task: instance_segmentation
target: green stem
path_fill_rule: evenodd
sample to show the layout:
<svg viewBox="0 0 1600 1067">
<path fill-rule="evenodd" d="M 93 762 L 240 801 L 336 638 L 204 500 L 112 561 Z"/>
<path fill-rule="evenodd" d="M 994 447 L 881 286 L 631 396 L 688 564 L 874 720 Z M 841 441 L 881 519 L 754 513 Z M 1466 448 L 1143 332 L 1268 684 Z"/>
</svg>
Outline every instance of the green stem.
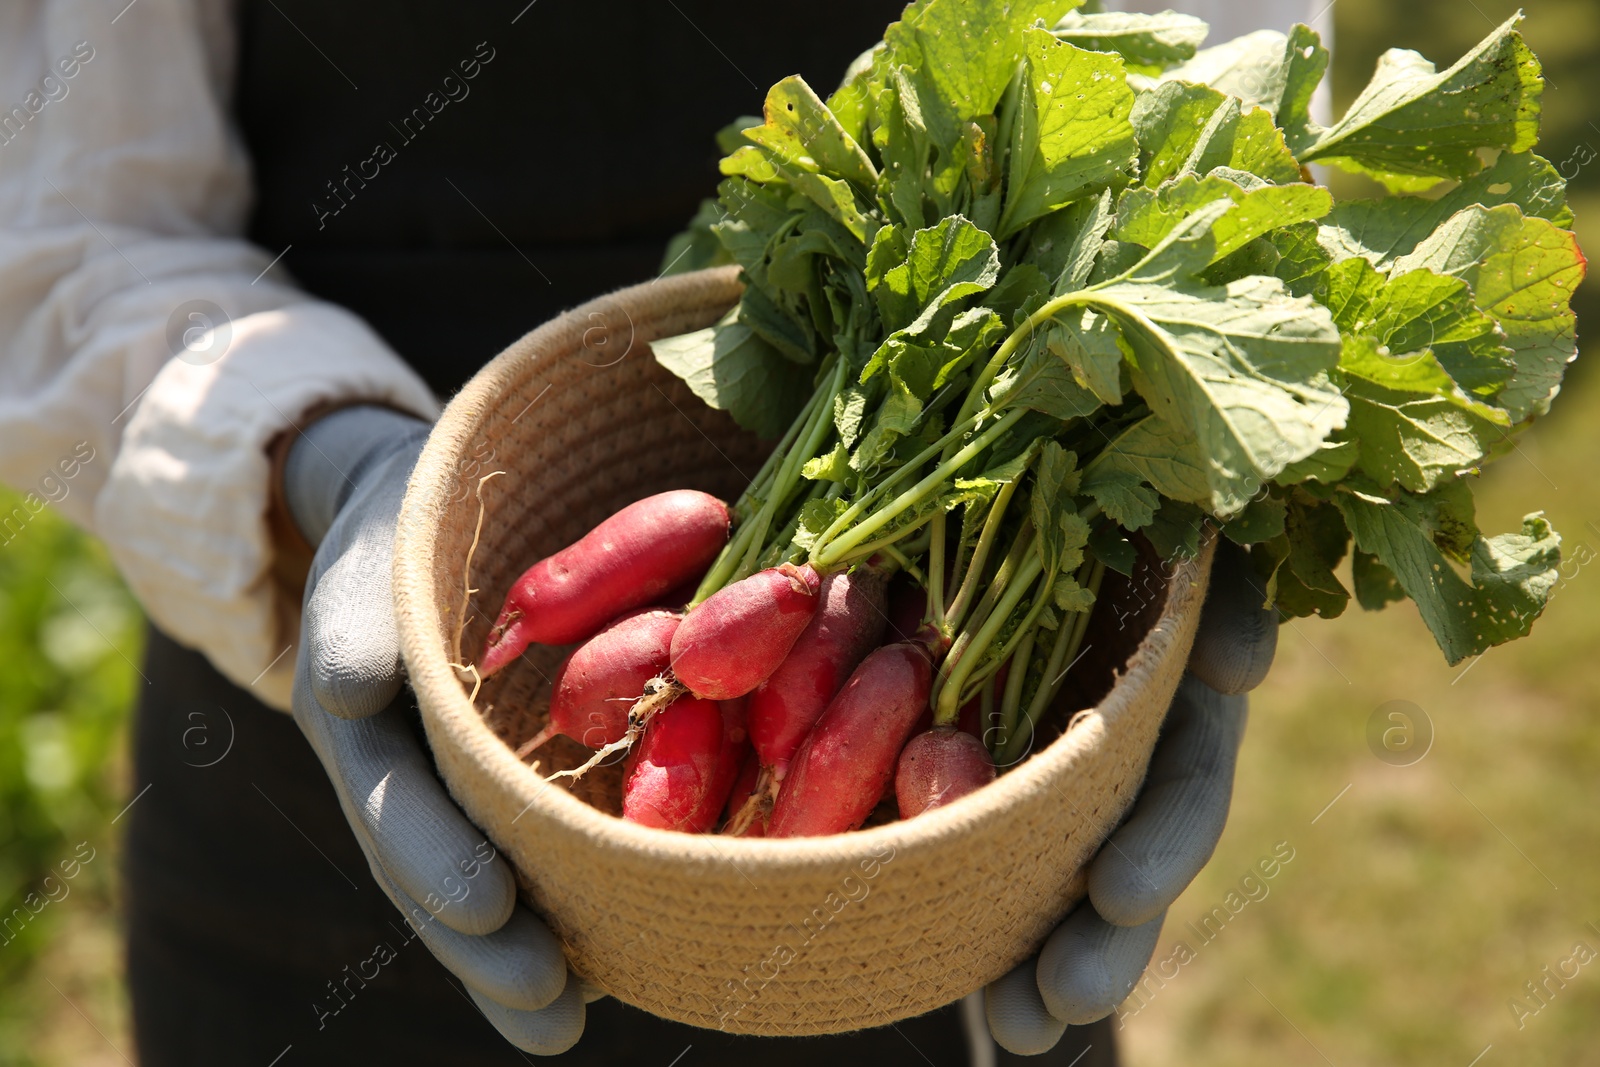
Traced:
<svg viewBox="0 0 1600 1067">
<path fill-rule="evenodd" d="M 993 500 L 979 539 L 946 617 L 939 621 L 946 634 L 952 633 L 962 625 L 968 606 L 972 600 L 990 551 L 998 536 L 1008 505 L 1020 482 L 1020 478 L 1002 486 Z"/>
<path fill-rule="evenodd" d="M 1024 635 L 1011 662 L 1001 712 L 996 748 L 1002 748 L 1016 727 L 1021 709 L 1021 697 L 1031 660 L 1036 638 L 1036 631 L 1030 628 Z"/>
<path fill-rule="evenodd" d="M 1093 612 L 1093 604 L 1088 611 L 1074 614 L 1070 620 L 1065 618 L 1061 621 L 1043 677 L 1016 730 L 1006 736 L 1005 743 L 996 754 L 996 762 L 1002 765 L 1019 757 L 1022 738 L 1031 738 L 1036 725 L 1058 696 L 1070 667 L 1078 655 Z M 1098 598 L 1105 570 L 1103 563 L 1095 561 L 1079 569 L 1078 580 Z"/>
<path fill-rule="evenodd" d="M 734 582 L 755 572 L 764 544 L 767 530 L 799 480 L 804 463 L 814 456 L 824 436 L 831 431 L 832 399 L 842 387 L 846 361 L 837 357 L 825 392 L 813 412 L 810 422 L 799 438 L 798 447 L 792 449 L 778 470 L 773 488 L 755 521 L 756 533 L 747 547 L 741 564 L 729 580 Z"/>
<path fill-rule="evenodd" d="M 940 513 L 930 528 L 930 540 L 928 570 L 928 604 L 925 618 L 942 628 L 944 613 L 944 584 L 947 523 L 944 515 Z"/>
<path fill-rule="evenodd" d="M 953 724 L 959 713 L 960 695 L 967 679 L 976 668 L 983 652 L 989 647 L 1009 616 L 1032 587 L 1044 567 L 1038 552 L 1029 551 L 1022 561 L 1005 594 L 977 632 L 961 659 L 950 670 L 939 695 L 935 715 L 936 724 Z"/>
<path fill-rule="evenodd" d="M 854 546 L 916 504 L 954 474 L 971 459 L 986 449 L 1025 414 L 1024 408 L 1009 413 L 885 507 L 881 508 L 827 545 L 821 552 L 813 551 L 813 562 L 821 568 L 836 562 Z"/>
<path fill-rule="evenodd" d="M 825 545 L 865 511 L 886 495 L 890 488 L 940 454 L 950 444 L 956 441 L 976 427 L 990 412 L 981 412 L 964 422 L 956 425 L 943 436 L 888 476 L 884 481 L 875 486 L 853 504 L 819 537 L 817 545 Z"/>
</svg>

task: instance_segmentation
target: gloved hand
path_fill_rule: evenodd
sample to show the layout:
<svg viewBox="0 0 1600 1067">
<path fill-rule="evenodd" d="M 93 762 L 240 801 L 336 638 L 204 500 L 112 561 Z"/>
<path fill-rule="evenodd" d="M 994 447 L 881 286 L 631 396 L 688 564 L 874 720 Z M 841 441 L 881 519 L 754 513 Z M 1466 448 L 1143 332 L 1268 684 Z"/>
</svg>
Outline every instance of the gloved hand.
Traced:
<svg viewBox="0 0 1600 1067">
<path fill-rule="evenodd" d="M 1167 909 L 1210 858 L 1227 818 L 1236 756 L 1247 719 L 1246 693 L 1264 679 L 1277 646 L 1277 613 L 1261 607 L 1263 595 L 1245 552 L 1227 541 L 1219 545 L 1208 594 L 1186 674 L 1169 709 L 1146 778 L 1129 818 L 1114 832 L 1088 867 L 1088 897 L 1050 935 L 1039 953 L 987 987 L 985 1001 L 990 1031 L 999 1046 L 1023 1056 L 1044 1053 L 1059 1041 L 1068 1025 L 1083 1025 L 1105 1017 L 1127 996 L 1154 952 Z"/>
<path fill-rule="evenodd" d="M 291 446 L 282 484 L 288 512 L 316 552 L 307 582 L 293 696 L 293 715 L 328 774 L 377 883 L 419 932 L 419 939 L 463 984 L 486 1017 L 517 1048 L 546 1056 L 569 1049 L 583 1033 L 585 988 L 568 973 L 559 942 L 531 912 L 517 904 L 513 873 L 449 798 L 395 700 L 401 689 L 401 665 L 391 588 L 393 538 L 406 483 L 428 433 L 428 424 L 383 408 L 354 406 L 315 421 Z"/>
</svg>

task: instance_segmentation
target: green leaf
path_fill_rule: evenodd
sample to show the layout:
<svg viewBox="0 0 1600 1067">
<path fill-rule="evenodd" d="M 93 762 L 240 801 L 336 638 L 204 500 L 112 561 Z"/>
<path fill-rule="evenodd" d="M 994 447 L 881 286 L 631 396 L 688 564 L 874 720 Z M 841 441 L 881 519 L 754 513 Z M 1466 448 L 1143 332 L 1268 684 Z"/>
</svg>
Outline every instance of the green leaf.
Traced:
<svg viewBox="0 0 1600 1067">
<path fill-rule="evenodd" d="M 1068 576 L 1061 576 L 1055 583 L 1052 590 L 1053 604 L 1061 610 L 1068 612 L 1085 612 L 1090 610 L 1095 602 L 1095 596 L 1093 592 L 1079 585 L 1075 578 Z"/>
<path fill-rule="evenodd" d="M 1472 292 L 1465 282 L 1421 268 L 1389 278 L 1378 273 L 1365 259 L 1350 259 L 1334 265 L 1327 274 L 1328 292 L 1323 302 L 1332 310 L 1336 322 L 1344 333 L 1372 337 L 1388 356 L 1431 351 L 1451 378 L 1465 390 L 1480 396 L 1494 395 L 1514 371 L 1515 365 L 1496 322 L 1474 305 Z"/>
<path fill-rule="evenodd" d="M 1164 183 L 1158 189 L 1134 188 L 1123 194 L 1119 202 L 1115 235 L 1118 240 L 1153 248 L 1181 222 L 1201 207 L 1224 197 L 1232 200 L 1235 206 L 1220 217 L 1210 228 L 1213 245 L 1209 262 L 1216 262 L 1278 227 L 1314 221 L 1326 215 L 1334 203 L 1326 189 L 1299 183 L 1279 186 L 1265 185 L 1248 192 L 1238 184 L 1212 174 L 1201 179 L 1189 174 Z"/>
<path fill-rule="evenodd" d="M 1404 599 L 1406 595 L 1392 572 L 1369 553 L 1358 550 L 1352 554 L 1352 576 L 1356 600 L 1364 610 L 1379 610 L 1388 603 Z"/>
<path fill-rule="evenodd" d="M 1520 532 L 1491 538 L 1473 537 L 1470 555 L 1471 584 L 1461 577 L 1435 543 L 1439 522 L 1424 499 L 1405 494 L 1392 501 L 1364 494 L 1342 493 L 1335 500 L 1352 531 L 1358 548 L 1377 557 L 1416 605 L 1450 664 L 1527 634 L 1544 607 L 1559 577 L 1560 538 L 1539 512 L 1524 517 Z M 1458 514 L 1452 518 L 1470 525 L 1471 517 Z"/>
<path fill-rule="evenodd" d="M 1575 318 L 1568 305 L 1574 290 L 1583 278 L 1586 263 L 1572 234 L 1543 219 L 1526 217 L 1513 205 L 1494 208 L 1469 207 L 1456 214 L 1392 268 L 1397 275 L 1423 268 L 1462 280 L 1471 287 L 1476 305 L 1500 323 L 1516 365 L 1515 373 L 1494 399 L 1517 422 L 1544 413 L 1558 389 L 1567 364 L 1576 356 Z"/>
<path fill-rule="evenodd" d="M 1283 131 L 1290 150 L 1298 154 L 1312 143 L 1320 129 L 1313 121 L 1310 113 L 1312 99 L 1328 68 L 1331 54 L 1322 44 L 1319 34 L 1304 24 L 1296 24 L 1290 32 L 1285 43 L 1283 59 L 1274 82 L 1276 96 L 1271 106 L 1276 122 Z"/>
<path fill-rule="evenodd" d="M 1027 66 L 1010 150 L 1009 179 L 998 235 L 1007 238 L 1035 220 L 1079 198 L 1125 182 L 1135 163 L 1137 148 L 1128 120 L 1135 101 L 1118 57 L 1080 49 L 1055 39 L 1047 30 L 1029 30 L 1022 39 Z"/>
<path fill-rule="evenodd" d="M 819 538 L 849 507 L 843 499 L 820 498 L 808 500 L 801 506 L 798 525 L 793 536 L 793 544 L 804 550 L 808 550 L 814 546 Z"/>
<path fill-rule="evenodd" d="M 1278 496 L 1264 496 L 1255 499 L 1237 516 L 1222 525 L 1222 531 L 1229 539 L 1240 545 L 1249 545 L 1266 541 L 1284 534 L 1287 511 L 1287 502 Z"/>
<path fill-rule="evenodd" d="M 1151 415 L 1137 421 L 1113 438 L 1085 469 L 1085 491 L 1092 493 L 1098 482 L 1106 477 L 1125 485 L 1122 474 L 1127 473 L 1148 484 L 1164 497 L 1182 501 L 1208 501 L 1211 493 L 1206 473 L 1207 461 L 1190 437 L 1158 417 Z"/>
<path fill-rule="evenodd" d="M 1173 278 L 1160 270 L 1169 248 L 1193 237 L 1198 224 L 1185 223 L 1128 278 L 1086 292 L 1087 302 L 1116 321 L 1134 358 L 1130 374 L 1135 388 L 1163 420 L 1190 435 L 1207 459 L 1206 474 L 1211 487 L 1211 507 L 1218 516 L 1232 514 L 1285 467 L 1315 453 L 1329 433 L 1343 425 L 1349 408 L 1330 377 L 1340 351 L 1339 333 L 1327 310 L 1309 299 L 1291 297 L 1276 278 L 1250 277 L 1217 289 Z"/>
<path fill-rule="evenodd" d="M 1063 421 L 1091 414 L 1102 406 L 1098 398 L 1076 381 L 1070 368 L 1053 353 L 1041 337 L 1028 347 L 1022 360 L 1011 365 L 996 378 L 990 394 L 993 403 L 1010 407 L 1026 407 L 1052 416 Z"/>
<path fill-rule="evenodd" d="M 1326 272 L 1333 259 L 1318 242 L 1319 226 L 1313 223 L 1300 223 L 1279 229 L 1268 237 L 1278 253 L 1278 262 L 1271 272 L 1283 282 L 1294 296 L 1311 296 L 1325 303 L 1327 292 Z M 1332 211 L 1339 211 L 1337 203 Z"/>
<path fill-rule="evenodd" d="M 1047 440 L 1040 445 L 1030 505 L 1030 514 L 1037 540 L 1037 547 L 1047 575 L 1074 569 L 1081 563 L 1082 549 L 1088 542 L 1089 525 L 1077 512 L 1072 499 L 1079 487 L 1082 475 L 1077 468 L 1077 454 L 1064 449 L 1056 442 Z"/>
<path fill-rule="evenodd" d="M 875 189 L 878 174 L 866 153 L 801 77 L 794 75 L 779 81 L 768 91 L 764 108 L 764 125 L 741 131 L 746 139 L 765 148 L 784 163 L 808 172 L 819 172 L 852 182 L 866 192 Z"/>
<path fill-rule="evenodd" d="M 1167 72 L 1161 81 L 1177 81 L 1209 86 L 1240 101 L 1246 107 L 1263 107 L 1270 111 L 1275 108 L 1281 87 L 1280 69 L 1285 51 L 1286 36 L 1279 31 L 1262 29 L 1201 50 L 1191 60 Z"/>
<path fill-rule="evenodd" d="M 1500 428 L 1510 424 L 1506 413 L 1465 395 L 1427 350 L 1393 358 L 1381 355 L 1372 337 L 1347 335 L 1339 369 L 1346 381 L 1351 413 L 1345 434 L 1360 445 L 1358 468 L 1382 486 L 1395 482 L 1414 492 L 1426 492 L 1463 471 L 1473 468 L 1506 433 Z"/>
<path fill-rule="evenodd" d="M 1137 551 L 1116 522 L 1103 522 L 1096 525 L 1090 535 L 1088 547 L 1094 558 L 1119 574 L 1131 577 L 1137 562 Z"/>
<path fill-rule="evenodd" d="M 1343 479 L 1350 471 L 1359 457 L 1359 444 L 1354 441 L 1328 442 L 1307 458 L 1288 465 L 1274 480 L 1275 484 L 1289 486 L 1312 480 L 1331 485 Z"/>
<path fill-rule="evenodd" d="M 1205 512 L 1193 504 L 1170 500 L 1164 500 L 1151 523 L 1142 531 L 1162 560 L 1190 559 L 1198 554 L 1201 534 L 1206 518 Z"/>
<path fill-rule="evenodd" d="M 1057 38 L 1087 50 L 1116 53 L 1122 57 L 1129 71 L 1142 74 L 1158 74 L 1168 67 L 1191 58 L 1207 36 L 1208 28 L 1205 22 L 1190 15 L 1169 11 L 1152 14 L 1109 12 L 1091 14 L 1069 13 L 1051 30 Z"/>
<path fill-rule="evenodd" d="M 1158 494 L 1145 484 L 1141 476 L 1128 469 L 1107 469 L 1102 467 L 1086 477 L 1082 491 L 1094 500 L 1105 514 L 1124 529 L 1132 532 L 1148 526 L 1161 502 Z"/>
<path fill-rule="evenodd" d="M 1115 219 L 1111 190 L 1106 190 L 1097 198 L 1084 198 L 1035 222 L 1029 229 L 1025 260 L 1034 264 L 1051 280 L 1051 291 L 1055 296 L 1077 290 L 1086 283 L 1101 251 L 1104 239 Z"/>
<path fill-rule="evenodd" d="M 1054 317 L 1047 338 L 1048 350 L 1066 364 L 1076 384 L 1089 391 L 1103 403 L 1114 406 L 1122 402 L 1125 355 L 1120 334 L 1106 317 L 1088 309 L 1073 309 Z"/>
<path fill-rule="evenodd" d="M 1324 131 L 1298 155 L 1301 161 L 1347 160 L 1375 173 L 1465 179 L 1481 170 L 1478 148 L 1499 148 L 1518 153 L 1532 148 L 1537 139 L 1542 83 L 1539 64 L 1514 28 L 1523 16 L 1514 15 L 1445 72 L 1437 72 L 1430 61 L 1410 50 L 1392 49 L 1381 56 L 1372 79 L 1339 121 Z"/>
<path fill-rule="evenodd" d="M 1503 153 L 1493 165 L 1434 200 L 1416 197 L 1389 197 L 1373 200 L 1354 200 L 1338 203 L 1321 226 L 1319 240 L 1336 261 L 1359 255 L 1381 268 L 1406 255 L 1449 218 L 1470 205 L 1494 208 L 1504 204 L 1516 204 L 1526 215 L 1546 218 L 1559 228 L 1571 228 L 1572 214 L 1565 199 L 1565 183 L 1551 163 L 1531 153 Z"/>
<path fill-rule="evenodd" d="M 807 460 L 802 469 L 803 476 L 808 479 L 845 483 L 854 477 L 849 465 L 849 449 L 841 442 L 837 442 L 830 453 Z"/>
<path fill-rule="evenodd" d="M 779 439 L 798 415 L 812 389 L 812 372 L 784 358 L 740 321 L 735 321 L 736 309 L 713 327 L 650 342 L 657 362 L 685 382 L 696 395 L 710 407 L 728 412 L 739 425 L 765 439 Z"/>
<path fill-rule="evenodd" d="M 1023 37 L 1038 20 L 1052 25 L 1082 0 L 1012 0 L 1006 3 L 972 4 L 963 0 L 933 0 L 910 7 L 901 22 L 890 26 L 884 37 L 900 62 L 920 61 L 918 73 L 922 82 L 936 91 L 931 99 L 924 97 L 924 107 L 951 125 L 993 112 L 1015 69 L 1015 59 L 1023 50 Z"/>
<path fill-rule="evenodd" d="M 1346 552 L 1350 537 L 1340 512 L 1331 506 L 1292 499 L 1287 502 L 1284 534 L 1271 539 L 1252 550 L 1252 557 L 1259 556 L 1258 570 L 1264 565 L 1269 572 L 1267 588 L 1269 604 L 1287 617 L 1321 616 L 1329 619 L 1339 616 L 1348 605 L 1349 594 L 1334 572 Z"/>
<path fill-rule="evenodd" d="M 994 284 L 999 272 L 999 254 L 993 238 L 962 216 L 953 216 L 913 233 L 904 263 L 884 271 L 881 282 L 873 291 L 885 325 L 891 332 L 907 328 L 928 314 L 967 296 L 984 291 Z"/>
<path fill-rule="evenodd" d="M 1301 176 L 1298 163 L 1290 153 L 1270 114 L 1259 107 L 1241 111 L 1237 100 L 1207 86 L 1168 81 L 1137 97 L 1130 118 L 1137 134 L 1144 185 L 1153 188 L 1186 169 L 1202 176 L 1220 165 L 1247 172 L 1276 184 L 1299 182 Z"/>
</svg>

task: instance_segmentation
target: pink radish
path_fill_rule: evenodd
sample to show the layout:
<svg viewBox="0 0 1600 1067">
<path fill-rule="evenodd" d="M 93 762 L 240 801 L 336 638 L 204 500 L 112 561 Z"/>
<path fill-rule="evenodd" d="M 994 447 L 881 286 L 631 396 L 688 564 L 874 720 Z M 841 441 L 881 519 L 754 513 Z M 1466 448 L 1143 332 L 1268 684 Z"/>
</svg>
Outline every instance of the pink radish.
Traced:
<svg viewBox="0 0 1600 1067">
<path fill-rule="evenodd" d="M 867 656 L 829 705 L 794 758 L 779 793 L 766 831 L 769 837 L 812 836 L 844 832 L 859 827 L 879 801 L 894 772 L 895 760 L 927 703 L 931 686 L 932 665 L 926 646 L 919 642 L 902 642 L 882 647 Z"/>
<path fill-rule="evenodd" d="M 628 709 L 644 693 L 646 683 L 664 672 L 669 665 L 671 639 L 683 617 L 674 612 L 656 609 L 625 615 L 575 650 L 563 663 L 556 678 L 549 712 L 551 728 L 593 749 L 621 740 L 628 725 Z"/>
<path fill-rule="evenodd" d="M 889 585 L 887 601 L 888 636 L 891 641 L 905 641 L 913 639 L 923 622 L 927 609 L 928 594 L 926 588 L 916 583 L 909 575 L 901 574 Z"/>
<path fill-rule="evenodd" d="M 941 726 L 915 736 L 905 746 L 899 757 L 895 778 L 895 791 L 901 818 L 905 819 L 949 803 L 995 780 L 996 772 L 993 762 L 984 744 L 970 733 L 948 726 Z"/>
<path fill-rule="evenodd" d="M 886 625 L 886 574 L 869 563 L 848 572 L 834 572 L 822 580 L 817 611 L 780 666 L 750 696 L 748 720 L 751 740 L 763 766 L 761 780 L 755 790 L 759 803 L 769 806 L 794 754 L 824 710 L 858 664 L 880 641 Z"/>
<path fill-rule="evenodd" d="M 738 818 L 751 798 L 757 786 L 761 768 L 760 757 L 753 751 L 746 756 L 729 798 L 726 811 L 728 822 L 723 832 L 748 837 L 765 837 L 764 819 L 745 820 L 742 827 L 737 825 Z"/>
<path fill-rule="evenodd" d="M 737 699 L 717 702 L 723 718 L 723 735 L 715 769 L 700 803 L 682 829 L 686 832 L 698 833 L 708 831 L 716 825 L 750 751 L 746 724 L 745 700 Z"/>
<path fill-rule="evenodd" d="M 671 668 L 678 681 L 697 697 L 723 701 L 748 694 L 779 667 L 817 609 L 821 578 L 810 565 L 798 567 L 787 563 L 730 584 L 691 610 L 673 636 L 671 647 Z"/>
<path fill-rule="evenodd" d="M 698 832 L 695 823 L 704 818 L 708 795 L 716 786 L 726 730 L 722 709 L 713 701 L 682 697 L 653 717 L 627 762 L 623 791 L 623 817 L 629 821 L 657 828 Z M 721 805 L 720 800 L 712 811 L 713 820 Z"/>
<path fill-rule="evenodd" d="M 533 643 L 562 644 L 588 639 L 621 613 L 646 604 L 704 570 L 726 543 L 730 518 L 728 507 L 715 497 L 693 490 L 678 490 L 645 498 L 613 514 L 575 543 L 533 565 L 514 582 L 489 637 L 478 670 L 486 677 L 498 671 Z"/>
</svg>

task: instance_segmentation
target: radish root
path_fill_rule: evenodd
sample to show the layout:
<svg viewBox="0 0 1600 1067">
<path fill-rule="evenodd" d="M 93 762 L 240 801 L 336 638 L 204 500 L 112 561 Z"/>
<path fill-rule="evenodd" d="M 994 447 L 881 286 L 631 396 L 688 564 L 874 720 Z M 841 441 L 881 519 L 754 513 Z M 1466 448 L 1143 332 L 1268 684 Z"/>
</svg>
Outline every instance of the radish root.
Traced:
<svg viewBox="0 0 1600 1067">
<path fill-rule="evenodd" d="M 575 768 L 554 773 L 545 780 L 551 782 L 566 777 L 575 781 L 616 753 L 629 751 L 641 735 L 651 719 L 687 692 L 687 688 L 668 675 L 664 674 L 646 683 L 644 694 L 633 704 L 628 713 L 628 728 L 620 739 L 602 746 L 583 764 Z M 525 746 L 529 753 L 546 739 L 548 727 Z"/>
</svg>

